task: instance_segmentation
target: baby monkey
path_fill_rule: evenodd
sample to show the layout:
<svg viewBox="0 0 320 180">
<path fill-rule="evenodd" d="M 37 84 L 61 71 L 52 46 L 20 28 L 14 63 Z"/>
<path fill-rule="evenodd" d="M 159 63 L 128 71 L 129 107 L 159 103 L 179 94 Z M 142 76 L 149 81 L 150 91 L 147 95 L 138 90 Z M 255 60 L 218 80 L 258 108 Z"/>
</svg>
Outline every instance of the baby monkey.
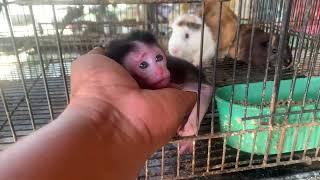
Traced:
<svg viewBox="0 0 320 180">
<path fill-rule="evenodd" d="M 169 87 L 173 87 L 180 88 L 185 91 L 198 92 L 198 77 L 199 69 L 190 63 L 182 59 L 175 57 L 166 55 L 164 51 L 160 46 L 153 34 L 146 31 L 136 30 L 130 33 L 124 38 L 111 41 L 106 47 L 106 53 L 105 55 L 114 60 L 124 67 L 143 89 L 159 89 Z M 181 125 L 177 132 L 178 136 L 188 136 L 197 135 L 202 120 L 209 106 L 212 94 L 213 87 L 205 80 L 205 76 L 201 72 L 201 78 L 204 80 L 201 86 L 199 116 L 199 122 L 197 116 L 197 105 L 196 103 L 186 122 Z M 179 152 L 183 154 L 192 152 L 192 142 L 188 141 L 184 141 L 180 143 L 180 148 Z"/>
</svg>

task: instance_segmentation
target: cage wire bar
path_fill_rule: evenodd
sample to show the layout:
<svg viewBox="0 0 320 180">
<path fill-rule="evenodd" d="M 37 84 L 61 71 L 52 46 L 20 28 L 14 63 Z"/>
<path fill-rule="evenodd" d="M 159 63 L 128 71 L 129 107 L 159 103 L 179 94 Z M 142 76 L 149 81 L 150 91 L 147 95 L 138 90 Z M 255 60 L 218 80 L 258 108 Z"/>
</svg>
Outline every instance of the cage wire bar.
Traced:
<svg viewBox="0 0 320 180">
<path fill-rule="evenodd" d="M 319 1 L 315 0 L 269 0 L 220 0 L 219 5 L 219 21 L 221 23 L 222 5 L 229 6 L 238 17 L 235 42 L 239 45 L 240 24 L 248 24 L 260 28 L 269 33 L 268 38 L 270 43 L 274 35 L 279 35 L 280 39 L 277 49 L 280 53 L 277 55 L 275 69 L 270 67 L 272 48 L 269 42 L 267 51 L 266 68 L 260 69 L 252 65 L 253 42 L 256 34 L 255 30 L 251 31 L 248 64 L 242 64 L 236 61 L 218 58 L 218 46 L 216 46 L 216 56 L 212 58 L 212 64 L 206 64 L 202 63 L 203 47 L 201 42 L 200 63 L 199 68 L 204 72 L 215 86 L 213 94 L 217 94 L 215 88 L 231 85 L 231 94 L 229 98 L 227 128 L 225 132 L 221 131 L 221 124 L 215 98 L 212 98 L 211 106 L 201 125 L 198 136 L 181 138 L 175 137 L 166 145 L 153 154 L 145 163 L 139 174 L 138 179 L 173 179 L 193 178 L 225 173 L 244 171 L 252 169 L 263 168 L 301 163 L 309 164 L 313 161 L 319 161 L 320 137 L 315 148 L 308 149 L 311 139 L 315 134 L 319 136 L 319 130 L 314 128 L 320 127 L 319 114 L 320 89 L 316 91 L 315 107 L 309 110 L 307 104 L 312 78 L 319 75 L 320 69 L 319 57 L 320 49 L 320 18 L 317 17 Z M 4 78 L 0 75 L 0 93 L 1 97 L 0 110 L 0 149 L 4 149 L 9 144 L 16 142 L 20 138 L 48 123 L 49 119 L 54 120 L 69 102 L 70 72 L 70 64 L 78 56 L 85 53 L 97 44 L 104 43 L 121 36 L 133 29 L 147 29 L 152 30 L 167 51 L 167 42 L 170 34 L 169 19 L 173 19 L 182 12 L 181 4 L 205 6 L 205 2 L 200 0 L 147 0 L 93 1 L 38 0 L 34 1 L 10 0 L 1 0 L 0 22 L 5 21 L 6 31 L 0 31 L 0 69 L 11 57 L 14 66 L 11 70 L 11 75 Z M 245 84 L 244 116 L 238 120 L 244 125 L 242 130 L 231 130 L 237 93 L 235 88 L 239 84 Z M 250 105 L 249 100 L 251 84 L 255 82 L 262 82 L 261 98 L 257 106 L 259 113 L 253 116 L 249 114 Z M 276 112 L 281 79 L 291 81 L 285 112 Z M 296 81 L 302 77 L 307 77 L 301 101 L 301 111 L 293 110 Z M 286 38 L 290 38 L 289 43 L 293 57 L 292 67 L 282 70 L 282 54 Z M 62 23 L 68 8 L 78 9 L 81 4 L 84 8 L 82 15 L 65 24 Z M 179 142 L 183 140 L 193 140 L 193 149 L 191 154 L 179 154 Z M 256 154 L 257 139 L 261 133 L 267 133 L 266 143 L 266 151 L 262 154 Z M 306 138 L 302 150 L 296 151 L 300 129 L 306 127 Z M 272 136 L 275 131 L 280 132 L 276 144 L 277 154 L 269 154 Z M 248 134 L 252 134 L 252 145 L 249 152 L 243 152 L 244 139 Z M 49 19 L 42 20 L 36 10 L 41 7 L 48 8 Z M 267 90 L 268 81 L 273 81 L 271 102 L 268 101 Z M 103 9 L 109 20 L 112 15 L 117 19 L 108 21 L 101 17 L 97 17 L 100 12 L 99 8 Z M 292 141 L 291 151 L 283 153 L 285 141 Z M 308 113 L 313 114 L 311 122 L 304 122 L 303 115 Z M 31 38 L 31 48 L 23 50 L 26 45 L 20 42 Z M 165 6 L 167 21 L 159 17 L 163 11 L 157 8 Z M 233 137 L 239 137 L 235 147 L 231 147 L 229 140 Z M 298 116 L 298 123 L 289 123 L 289 117 Z M 202 80 L 199 75 L 198 102 L 200 98 Z M 252 129 L 248 128 L 251 121 L 257 121 L 257 128 Z M 10 8 L 24 8 L 23 12 L 16 14 Z M 219 44 L 221 27 L 219 23 L 217 34 L 217 44 Z M 200 42 L 204 41 L 204 24 L 202 24 Z M 283 124 L 275 124 L 275 118 L 283 118 Z M 292 136 L 286 137 L 288 129 L 295 129 Z M 270 108 L 270 113 L 264 113 L 265 108 Z M 21 32 L 22 23 L 26 25 Z M 202 14 L 202 21 L 206 20 Z M 236 52 L 236 59 L 240 56 Z"/>
<path fill-rule="evenodd" d="M 15 54 L 18 65 L 18 67 L 22 82 L 24 93 L 25 98 L 27 105 L 29 113 L 29 115 L 31 122 L 33 130 L 35 130 L 36 126 L 34 120 L 33 114 L 32 112 L 32 108 L 30 103 L 29 96 L 27 92 L 26 84 L 24 76 L 24 72 L 23 72 L 21 63 L 17 49 L 16 44 L 12 27 L 11 22 L 9 15 L 8 9 L 6 5 L 0 7 L 4 7 L 5 14 L 9 29 L 12 42 L 13 49 Z M 3 3 L 6 4 L 6 0 L 3 0 Z"/>
</svg>

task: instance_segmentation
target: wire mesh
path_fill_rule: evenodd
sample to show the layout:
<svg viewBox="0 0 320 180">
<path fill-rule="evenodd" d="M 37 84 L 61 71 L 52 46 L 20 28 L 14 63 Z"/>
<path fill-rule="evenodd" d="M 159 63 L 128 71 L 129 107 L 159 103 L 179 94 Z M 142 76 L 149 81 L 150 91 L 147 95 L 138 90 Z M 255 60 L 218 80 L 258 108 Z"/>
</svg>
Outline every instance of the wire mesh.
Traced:
<svg viewBox="0 0 320 180">
<path fill-rule="evenodd" d="M 200 67 L 207 76 L 209 81 L 214 83 L 216 88 L 225 86 L 232 85 L 229 107 L 229 119 L 227 123 L 228 130 L 223 132 L 214 98 L 212 105 L 202 123 L 197 137 L 183 138 L 195 140 L 193 152 L 187 155 L 179 154 L 179 142 L 182 138 L 176 138 L 156 152 L 147 160 L 138 177 L 140 179 L 157 179 L 188 178 L 197 177 L 291 164 L 319 161 L 320 138 L 317 139 L 316 147 L 309 149 L 311 137 L 320 136 L 318 128 L 320 127 L 318 106 L 320 97 L 320 90 L 317 91 L 317 96 L 314 109 L 307 109 L 310 82 L 312 77 L 320 75 L 320 40 L 319 36 L 320 28 L 319 9 L 320 3 L 316 0 L 293 0 L 289 1 L 263 0 L 231 0 L 218 3 L 229 6 L 238 17 L 237 34 L 239 34 L 241 24 L 251 23 L 254 27 L 258 27 L 269 33 L 268 39 L 272 42 L 273 34 L 280 35 L 280 42 L 278 46 L 281 55 L 285 38 L 289 36 L 289 43 L 293 59 L 292 67 L 281 69 L 281 59 L 279 58 L 274 69 L 267 64 L 267 68 L 256 67 L 251 64 L 251 52 L 248 65 L 228 58 L 222 60 L 217 57 L 213 58 L 212 64 L 201 64 Z M 0 111 L 0 149 L 3 149 L 20 138 L 43 126 L 60 114 L 69 102 L 70 84 L 70 67 L 73 60 L 80 55 L 85 53 L 97 45 L 104 44 L 129 32 L 134 29 L 145 29 L 154 32 L 166 51 L 171 31 L 170 22 L 183 12 L 183 5 L 188 4 L 188 13 L 196 13 L 196 9 L 200 8 L 205 4 L 201 1 L 154 0 L 116 1 L 107 1 L 102 4 L 98 2 L 88 1 L 19 1 L 3 0 L 0 4 L 0 21 L 4 27 L 0 29 L 0 92 L 1 96 Z M 235 89 L 236 84 L 244 84 L 246 89 L 246 100 L 242 102 L 245 109 L 244 117 L 239 120 L 244 126 L 243 130 L 232 130 L 231 126 L 236 94 Z M 261 101 L 255 105 L 260 109 L 258 116 L 250 116 L 250 105 L 248 99 L 251 83 L 255 82 L 262 82 Z M 292 80 L 285 112 L 277 112 L 278 90 L 280 81 L 286 79 Z M 302 111 L 291 111 L 294 104 L 294 89 L 296 80 L 301 77 L 308 77 L 301 101 Z M 267 147 L 265 154 L 256 154 L 257 140 L 262 132 L 269 134 L 264 143 Z M 277 154 L 268 154 L 274 131 L 278 131 L 280 135 L 276 145 L 278 149 Z M 303 127 L 307 128 L 305 141 L 301 150 L 296 151 L 299 135 Z M 268 103 L 267 92 L 267 83 L 274 80 L 273 102 Z M 242 151 L 245 139 L 249 134 L 252 138 L 252 145 L 249 152 Z M 292 148 L 290 152 L 282 153 L 283 147 L 286 141 L 292 141 Z M 312 121 L 306 123 L 302 117 L 307 113 L 313 114 Z M 295 115 L 299 118 L 300 123 L 289 123 L 289 117 Z M 238 138 L 236 147 L 229 146 L 229 140 L 233 137 Z M 258 125 L 256 129 L 248 129 L 251 121 L 256 121 Z M 252 30 L 250 48 L 252 52 L 254 38 L 256 33 Z M 269 44 L 267 62 L 271 61 L 270 56 L 273 49 Z M 278 118 L 282 118 L 284 123 L 278 125 L 273 121 Z M 269 113 L 263 113 L 267 106 L 274 110 Z M 290 128 L 295 130 L 291 136 L 286 136 Z M 262 124 L 266 118 L 268 123 Z"/>
</svg>

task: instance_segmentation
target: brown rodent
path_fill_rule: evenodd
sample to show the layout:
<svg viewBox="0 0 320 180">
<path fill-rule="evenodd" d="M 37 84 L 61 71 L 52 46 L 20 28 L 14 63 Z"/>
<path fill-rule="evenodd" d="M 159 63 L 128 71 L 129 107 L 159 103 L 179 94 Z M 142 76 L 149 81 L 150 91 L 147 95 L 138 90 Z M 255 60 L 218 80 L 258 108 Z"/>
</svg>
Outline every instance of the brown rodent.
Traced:
<svg viewBox="0 0 320 180">
<path fill-rule="evenodd" d="M 254 66 L 261 66 L 265 67 L 267 61 L 268 49 L 270 34 L 264 31 L 258 27 L 255 27 L 253 39 L 252 50 L 252 56 L 251 64 Z M 238 49 L 237 60 L 247 63 L 249 62 L 250 45 L 253 26 L 250 24 L 244 24 L 240 25 L 239 34 L 239 44 Z M 271 52 L 269 61 L 271 66 L 275 67 L 276 60 L 278 55 L 279 35 L 273 34 L 271 39 Z M 287 38 L 284 43 L 285 43 L 285 47 L 282 52 L 283 66 L 285 68 L 290 66 L 292 62 L 292 55 L 291 50 L 289 46 L 289 38 Z M 229 51 L 229 57 L 235 59 L 236 53 L 237 41 L 236 37 Z"/>
<path fill-rule="evenodd" d="M 203 14 L 205 18 L 205 22 L 212 32 L 214 41 L 217 42 L 218 36 L 219 26 L 219 22 L 221 23 L 220 26 L 220 30 L 219 47 L 218 49 L 219 57 L 225 57 L 225 55 L 227 55 L 229 48 L 232 44 L 234 40 L 236 35 L 237 21 L 237 17 L 234 13 L 228 6 L 223 3 L 222 4 L 221 22 L 219 17 L 220 13 L 220 1 L 216 0 L 204 0 L 205 5 Z M 200 11 L 200 16 L 202 16 L 202 11 Z"/>
</svg>

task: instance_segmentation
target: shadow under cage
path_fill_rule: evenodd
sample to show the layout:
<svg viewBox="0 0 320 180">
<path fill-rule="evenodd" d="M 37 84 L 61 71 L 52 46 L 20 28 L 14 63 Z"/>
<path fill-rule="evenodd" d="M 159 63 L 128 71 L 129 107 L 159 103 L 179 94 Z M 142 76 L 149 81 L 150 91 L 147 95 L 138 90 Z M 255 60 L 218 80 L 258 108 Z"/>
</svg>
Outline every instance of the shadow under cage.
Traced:
<svg viewBox="0 0 320 180">
<path fill-rule="evenodd" d="M 236 27 L 230 31 L 236 33 L 233 42 L 237 50 L 245 47 L 248 55 L 240 60 L 241 53 L 236 53 L 235 57 L 214 55 L 209 61 L 200 63 L 200 67 L 210 81 L 216 86 L 212 99 L 212 104 L 201 124 L 198 137 L 176 138 L 156 152 L 146 161 L 138 176 L 139 179 L 170 179 L 188 178 L 300 163 L 319 161 L 320 126 L 318 105 L 320 97 L 319 61 L 320 31 L 320 2 L 316 0 L 231 0 L 229 1 L 216 1 L 217 9 L 223 9 L 216 14 L 219 19 L 216 31 L 217 43 L 224 40 L 221 29 L 225 12 L 223 7 L 228 7 L 236 17 Z M 2 25 L 0 32 L 0 145 L 1 149 L 47 124 L 61 113 L 69 102 L 70 96 L 70 68 L 73 60 L 98 45 L 104 44 L 113 39 L 118 38 L 135 29 L 144 29 L 154 33 L 164 49 L 168 51 L 168 42 L 172 32 L 171 23 L 182 14 L 192 14 L 200 17 L 206 26 L 210 24 L 202 15 L 202 10 L 214 0 L 186 0 L 182 1 L 172 0 L 137 0 L 131 1 L 125 0 L 100 3 L 100 1 L 42 1 L 2 0 L 0 7 L 0 21 Z M 184 155 L 178 154 L 177 145 L 181 139 L 194 139 L 193 153 Z M 263 42 L 266 57 L 255 55 L 259 32 L 268 38 Z M 254 55 L 267 66 L 254 65 Z M 284 55 L 291 56 L 292 61 L 285 67 Z M 245 31 L 241 28 L 249 24 L 249 31 Z M 274 45 L 274 37 L 278 38 Z"/>
</svg>

